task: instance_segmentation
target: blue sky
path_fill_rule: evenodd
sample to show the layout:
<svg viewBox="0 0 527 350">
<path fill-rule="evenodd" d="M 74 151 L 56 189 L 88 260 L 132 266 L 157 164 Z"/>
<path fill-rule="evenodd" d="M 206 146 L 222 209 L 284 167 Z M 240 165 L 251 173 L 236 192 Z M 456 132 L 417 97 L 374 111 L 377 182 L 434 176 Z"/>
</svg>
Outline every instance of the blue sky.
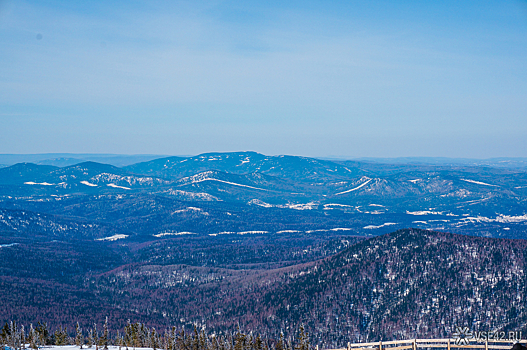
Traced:
<svg viewBox="0 0 527 350">
<path fill-rule="evenodd" d="M 485 158 L 494 157 L 527 157 L 527 1 L 181 1 L 169 2 L 145 1 L 0 1 L 0 153 L 42 153 L 47 152 L 153 154 L 197 154 L 202 152 L 252 150 L 267 154 L 291 154 L 321 157 L 375 157 L 430 156 Z"/>
</svg>

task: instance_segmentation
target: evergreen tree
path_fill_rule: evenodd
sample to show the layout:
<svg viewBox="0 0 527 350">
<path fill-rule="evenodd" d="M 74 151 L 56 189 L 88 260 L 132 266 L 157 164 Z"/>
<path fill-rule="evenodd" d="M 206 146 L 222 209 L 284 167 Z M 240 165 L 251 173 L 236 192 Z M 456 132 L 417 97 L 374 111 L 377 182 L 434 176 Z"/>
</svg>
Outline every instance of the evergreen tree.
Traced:
<svg viewBox="0 0 527 350">
<path fill-rule="evenodd" d="M 55 332 L 54 335 L 55 341 L 55 345 L 61 346 L 62 345 L 66 345 L 70 342 L 68 342 L 68 338 L 69 338 L 65 328 L 64 329 L 61 325 Z"/>
<path fill-rule="evenodd" d="M 26 336 L 24 327 L 22 324 L 20 331 L 20 346 L 23 350 L 25 348 L 26 340 Z"/>
<path fill-rule="evenodd" d="M 132 326 L 131 328 L 132 344 L 134 349 L 141 346 L 140 342 L 139 329 L 139 324 L 137 323 L 135 323 L 130 326 Z"/>
<path fill-rule="evenodd" d="M 130 320 L 129 318 L 127 321 L 127 325 L 125 326 L 124 337 L 124 343 L 126 347 L 126 350 L 130 350 L 128 348 L 129 346 L 133 346 L 132 327 Z"/>
<path fill-rule="evenodd" d="M 88 337 L 87 342 L 88 348 L 90 348 L 94 345 L 94 341 L 93 330 L 90 329 L 88 333 Z"/>
<path fill-rule="evenodd" d="M 76 332 L 75 341 L 75 345 L 79 346 L 79 347 L 81 350 L 84 342 L 84 338 L 83 336 L 81 326 L 80 328 L 78 321 L 76 324 Z"/>
<path fill-rule="evenodd" d="M 200 350 L 199 341 L 199 335 L 196 324 L 194 327 L 194 333 L 192 337 L 191 348 L 191 350 Z"/>
<path fill-rule="evenodd" d="M 99 344 L 99 337 L 97 329 L 97 326 L 95 322 L 93 332 L 94 345 L 95 343 L 96 350 L 98 350 Z"/>
<path fill-rule="evenodd" d="M 169 331 L 165 329 L 165 331 L 163 339 L 163 348 L 166 350 L 172 350 L 172 348 L 170 344 L 171 342 L 171 335 Z"/>
<path fill-rule="evenodd" d="M 189 350 L 189 348 L 186 343 L 186 336 L 184 330 L 182 329 L 178 336 L 176 340 L 176 346 L 178 350 Z"/>
<path fill-rule="evenodd" d="M 257 335 L 257 336 L 254 341 L 254 349 L 257 350 L 263 350 L 263 342 L 260 336 L 261 335 Z"/>
<path fill-rule="evenodd" d="M 11 348 L 16 349 L 16 340 L 17 326 L 15 322 L 11 321 L 9 327 L 9 332 L 8 336 L 7 341 L 8 344 Z"/>
<path fill-rule="evenodd" d="M 285 343 L 283 331 L 282 333 L 281 331 L 279 339 L 276 345 L 275 350 L 285 350 Z"/>
<path fill-rule="evenodd" d="M 106 317 L 105 322 L 103 328 L 103 334 L 100 341 L 102 346 L 104 350 L 108 350 L 109 333 L 108 332 L 108 317 Z"/>
<path fill-rule="evenodd" d="M 38 338 L 38 334 L 33 327 L 31 323 L 28 337 L 29 347 L 33 349 L 38 349 L 38 344 L 39 340 Z"/>
<path fill-rule="evenodd" d="M 153 350 L 157 350 L 158 346 L 159 348 L 158 340 L 158 336 L 156 331 L 153 327 L 150 336 L 150 346 Z"/>
<path fill-rule="evenodd" d="M 245 350 L 246 346 L 246 335 L 242 333 L 239 327 L 238 326 L 238 330 L 235 336 L 234 343 L 234 350 Z"/>
<path fill-rule="evenodd" d="M 168 350 L 176 350 L 176 345 L 177 347 L 176 341 L 177 343 L 177 338 L 178 334 L 175 326 L 173 326 L 171 330 L 170 336 L 171 340 L 171 345 L 170 349 L 165 349 Z"/>
<path fill-rule="evenodd" d="M 119 347 L 119 350 L 121 350 L 122 347 L 125 346 L 124 339 L 123 335 L 122 337 L 119 331 L 117 331 L 117 343 Z"/>
<path fill-rule="evenodd" d="M 38 334 L 39 339 L 38 342 L 40 345 L 51 345 L 51 338 L 48 330 L 47 323 L 44 323 L 38 322 L 36 330 Z"/>
<path fill-rule="evenodd" d="M 299 331 L 297 343 L 295 347 L 295 350 L 309 350 L 309 341 L 307 333 L 306 333 L 303 325 L 301 325 Z"/>
<path fill-rule="evenodd" d="M 202 330 L 199 335 L 198 344 L 198 345 L 201 350 L 205 350 L 209 349 L 208 342 L 208 338 L 203 329 Z"/>
<path fill-rule="evenodd" d="M 9 326 L 7 322 L 6 322 L 0 333 L 0 345 L 3 345 L 8 343 Z"/>
<path fill-rule="evenodd" d="M 138 333 L 139 337 L 139 342 L 141 347 L 146 347 L 149 340 L 149 335 L 150 337 L 149 331 L 146 326 L 142 323 L 139 323 L 139 331 Z"/>
</svg>

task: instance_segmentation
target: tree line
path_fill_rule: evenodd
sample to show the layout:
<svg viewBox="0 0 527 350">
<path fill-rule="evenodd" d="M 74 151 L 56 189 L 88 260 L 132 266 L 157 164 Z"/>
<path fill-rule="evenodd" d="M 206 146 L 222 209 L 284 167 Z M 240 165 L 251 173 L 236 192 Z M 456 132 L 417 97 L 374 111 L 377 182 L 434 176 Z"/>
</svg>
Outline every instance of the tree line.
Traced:
<svg viewBox="0 0 527 350">
<path fill-rule="evenodd" d="M 2 348 L 6 346 L 12 350 L 33 349 L 37 350 L 45 346 L 75 345 L 82 349 L 107 350 L 109 346 L 118 346 L 120 350 L 136 350 L 136 348 L 150 348 L 154 350 L 311 350 L 308 334 L 302 325 L 299 329 L 296 337 L 286 337 L 281 333 L 279 339 L 262 338 L 259 334 L 245 333 L 238 328 L 236 332 L 229 334 L 206 333 L 204 329 L 200 330 L 195 326 L 193 332 L 187 332 L 183 329 L 179 330 L 175 327 L 159 332 L 154 327 L 150 328 L 139 322 L 131 323 L 129 319 L 123 331 L 110 332 L 108 328 L 108 318 L 106 318 L 102 330 L 98 330 L 96 324 L 85 332 L 76 322 L 74 333 L 70 333 L 67 328 L 60 326 L 52 331 L 48 327 L 47 323 L 39 322 L 34 326 L 25 327 L 14 322 L 6 322 L 0 332 L 0 344 Z"/>
</svg>

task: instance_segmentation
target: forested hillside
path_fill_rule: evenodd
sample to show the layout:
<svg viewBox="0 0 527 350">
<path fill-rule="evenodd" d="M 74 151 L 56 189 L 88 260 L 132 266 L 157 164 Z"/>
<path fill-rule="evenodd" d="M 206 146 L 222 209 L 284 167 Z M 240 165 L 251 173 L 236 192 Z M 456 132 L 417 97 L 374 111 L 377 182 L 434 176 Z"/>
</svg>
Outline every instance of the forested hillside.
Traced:
<svg viewBox="0 0 527 350">
<path fill-rule="evenodd" d="M 276 338 L 281 332 L 290 337 L 302 323 L 311 335 L 312 343 L 331 347 L 351 341 L 366 341 L 383 339 L 450 336 L 455 326 L 467 326 L 475 330 L 526 330 L 526 241 L 475 237 L 414 229 L 408 229 L 365 240 L 352 240 L 342 237 L 326 243 L 322 241 L 266 241 L 256 237 L 244 243 L 231 240 L 201 242 L 195 239 L 193 247 L 184 245 L 185 238 L 139 243 L 128 251 L 120 244 L 102 242 L 94 251 L 87 250 L 75 257 L 59 259 L 48 276 L 45 268 L 33 269 L 39 262 L 38 254 L 23 268 L 4 270 L 2 289 L 3 300 L 1 313 L 6 319 L 26 323 L 43 320 L 54 326 L 78 321 L 85 327 L 90 325 L 92 315 L 99 317 L 110 316 L 110 328 L 121 328 L 128 317 L 134 322 L 142 319 L 151 326 L 193 329 L 196 325 L 217 332 L 231 332 L 239 328 L 252 330 L 267 338 Z M 2 260 L 17 266 L 16 257 L 26 257 L 23 244 L 0 249 Z M 43 254 L 55 254 L 56 249 L 50 249 Z M 291 257 L 286 261 L 278 257 L 287 255 Z M 296 248 L 308 245 L 312 248 Z M 74 246 L 63 246 L 67 250 Z"/>
</svg>

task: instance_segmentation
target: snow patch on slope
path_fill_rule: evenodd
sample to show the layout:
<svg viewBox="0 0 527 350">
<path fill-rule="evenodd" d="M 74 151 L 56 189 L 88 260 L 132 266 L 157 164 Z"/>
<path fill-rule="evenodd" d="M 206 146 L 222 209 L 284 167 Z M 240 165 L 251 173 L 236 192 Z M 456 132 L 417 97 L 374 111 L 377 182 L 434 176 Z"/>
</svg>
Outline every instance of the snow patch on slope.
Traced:
<svg viewBox="0 0 527 350">
<path fill-rule="evenodd" d="M 121 234 L 117 234 L 112 236 L 96 239 L 98 241 L 115 241 L 121 239 L 127 238 L 129 236 L 127 235 Z"/>
<path fill-rule="evenodd" d="M 441 215 L 444 213 L 442 212 L 428 211 L 424 210 L 426 211 L 413 211 L 415 212 L 406 211 L 406 214 L 411 215 L 420 215 L 418 216 L 425 215 Z"/>
<path fill-rule="evenodd" d="M 317 203 L 313 202 L 308 202 L 310 203 L 292 204 L 287 204 L 284 206 L 291 209 L 300 210 L 310 210 L 314 209 L 317 205 Z"/>
<path fill-rule="evenodd" d="M 188 232 L 182 231 L 184 232 L 164 232 L 157 234 L 152 235 L 155 237 L 157 237 L 171 236 L 188 235 L 195 235 L 198 233 Z"/>
<path fill-rule="evenodd" d="M 248 202 L 248 204 L 252 204 L 263 207 L 267 208 L 271 208 L 275 206 L 271 204 L 270 204 L 258 199 L 252 199 L 252 200 Z"/>
<path fill-rule="evenodd" d="M 0 244 L 0 248 L 7 247 L 9 247 L 14 246 L 20 244 L 18 243 L 13 243 L 9 244 Z"/>
<path fill-rule="evenodd" d="M 467 179 L 460 179 L 463 181 L 476 184 L 482 185 L 495 187 L 499 187 L 499 186 L 479 181 Z"/>
<path fill-rule="evenodd" d="M 488 222 L 510 223 L 515 223 L 526 222 L 527 220 L 527 214 L 522 215 L 518 216 L 512 216 L 500 214 L 495 218 L 494 219 L 482 216 L 472 217 L 465 217 L 461 219 L 460 218 L 460 222 L 468 223 L 468 222 L 472 223 L 477 222 L 485 222 L 490 223 Z"/>
<path fill-rule="evenodd" d="M 303 203 L 289 203 L 282 205 L 275 205 L 267 203 L 258 199 L 253 199 L 247 203 L 250 205 L 252 204 L 267 208 L 274 208 L 272 207 L 281 208 L 285 208 L 299 210 L 312 210 L 319 205 L 315 202 Z"/>
<path fill-rule="evenodd" d="M 347 193 L 354 191 L 355 191 L 361 188 L 367 184 L 371 181 L 372 181 L 372 179 L 368 179 L 367 181 L 356 187 L 342 192 L 337 193 L 334 195 L 339 195 Z"/>
<path fill-rule="evenodd" d="M 396 223 L 392 223 L 388 222 L 389 223 L 385 223 L 381 225 L 376 226 L 374 225 L 369 225 L 364 227 L 364 229 L 376 229 L 388 226 L 395 225 L 396 225 Z"/>
<path fill-rule="evenodd" d="M 107 184 L 108 187 L 117 188 L 131 190 L 131 188 L 122 186 L 115 185 L 117 184 L 109 183 L 111 184 Z"/>
<path fill-rule="evenodd" d="M 171 195 L 193 200 L 212 201 L 221 201 L 220 199 L 207 193 L 203 192 L 190 192 L 179 190 L 170 189 L 164 192 L 170 195 Z"/>
<path fill-rule="evenodd" d="M 240 187 L 249 188 L 264 191 L 268 191 L 267 189 L 241 184 L 236 183 L 228 181 L 218 179 L 211 177 L 210 176 L 214 173 L 211 171 L 207 171 L 209 172 L 205 172 L 191 176 L 191 177 L 184 178 L 180 181 L 184 182 L 188 181 L 193 184 L 208 181 L 214 181 Z"/>
<path fill-rule="evenodd" d="M 345 208 L 347 207 L 352 208 L 354 207 L 350 205 L 338 204 L 334 203 L 330 203 L 328 204 L 324 204 L 324 210 L 328 210 L 339 209 L 337 208 L 332 208 L 334 207 L 338 207 Z"/>
<path fill-rule="evenodd" d="M 225 235 L 232 234 L 242 235 L 253 234 L 265 234 L 269 232 L 267 231 L 244 231 L 238 232 L 226 231 L 225 231 L 217 233 L 211 234 L 208 235 L 211 236 Z"/>
<path fill-rule="evenodd" d="M 242 160 L 240 164 L 236 166 L 240 166 L 246 163 L 249 163 L 250 161 L 249 157 L 247 157 L 243 160 Z"/>
<path fill-rule="evenodd" d="M 172 212 L 172 214 L 184 213 L 193 211 L 194 212 L 198 212 L 201 214 L 205 215 L 209 215 L 209 213 L 204 211 L 200 208 L 194 207 L 188 207 L 183 209 L 182 209 Z"/>
</svg>

